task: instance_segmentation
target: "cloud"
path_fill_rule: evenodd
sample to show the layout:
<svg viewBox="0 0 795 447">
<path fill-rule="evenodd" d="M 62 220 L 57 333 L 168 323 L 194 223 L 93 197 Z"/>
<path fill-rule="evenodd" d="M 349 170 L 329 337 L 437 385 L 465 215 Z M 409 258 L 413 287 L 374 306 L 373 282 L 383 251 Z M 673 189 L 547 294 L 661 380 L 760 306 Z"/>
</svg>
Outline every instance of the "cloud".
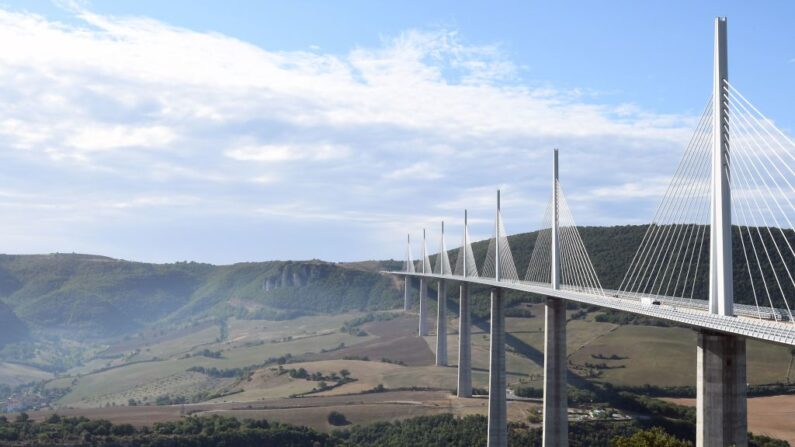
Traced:
<svg viewBox="0 0 795 447">
<path fill-rule="evenodd" d="M 548 196 L 549 149 L 560 146 L 563 181 L 569 192 L 592 201 L 573 211 L 580 223 L 604 222 L 600 206 L 615 200 L 615 193 L 653 199 L 643 179 L 664 173 L 678 161 L 670 154 L 686 142 L 695 118 L 687 114 L 657 114 L 633 104 L 596 103 L 588 85 L 570 90 L 530 87 L 522 72 L 499 45 L 470 43 L 454 29 L 412 29 L 384 39 L 380 46 L 354 48 L 338 55 L 314 46 L 308 52 L 263 48 L 231 36 L 191 30 L 143 17 L 97 15 L 80 2 L 68 2 L 74 20 L 68 24 L 27 12 L 0 8 L 0 41 L 14 43 L 0 46 L 0 138 L 6 181 L 27 193 L 42 197 L 67 195 L 81 205 L 53 212 L 67 213 L 99 207 L 126 215 L 131 226 L 153 228 L 163 219 L 185 219 L 223 233 L 214 219 L 225 215 L 222 226 L 248 219 L 271 229 L 293 220 L 317 232 L 331 231 L 327 252 L 313 241 L 280 248 L 266 240 L 260 242 L 265 257 L 291 258 L 314 248 L 335 259 L 333 247 L 344 231 L 357 232 L 355 247 L 346 247 L 344 259 L 385 257 L 390 231 L 404 232 L 443 218 L 458 222 L 463 206 L 484 213 L 471 219 L 487 234 L 494 189 L 504 187 L 504 207 L 516 207 L 514 229 L 531 228 L 540 218 Z M 242 260 L 253 234 L 237 234 L 217 256 L 183 247 L 160 246 L 156 256 L 144 253 L 121 237 L 97 246 L 113 255 L 160 259 Z M 95 247 L 87 225 L 68 231 L 77 247 Z M 45 225 L 27 229 L 0 222 L 4 235 L 47 231 Z M 329 215 L 350 219 L 350 228 L 328 228 Z M 84 215 L 97 226 L 109 225 L 98 212 Z M 653 200 L 644 208 L 632 207 L 635 213 L 649 215 Z M 23 217 L 28 211 L 17 202 L 12 208 Z M 618 212 L 615 223 L 632 220 Z M 397 215 L 416 219 L 416 227 Z"/>
<path fill-rule="evenodd" d="M 138 197 L 126 202 L 116 203 L 112 205 L 117 208 L 128 208 L 151 207 L 168 207 L 189 206 L 194 205 L 200 202 L 200 199 L 196 197 L 186 196 L 146 196 L 144 197 Z"/>
<path fill-rule="evenodd" d="M 391 171 L 384 175 L 384 178 L 394 180 L 406 179 L 413 180 L 431 180 L 438 179 L 442 177 L 441 171 L 443 167 L 437 167 L 435 170 L 429 163 L 423 162 L 418 162 L 409 166 Z"/>
<path fill-rule="evenodd" d="M 176 136 L 172 130 L 164 126 L 147 126 L 139 127 L 119 125 L 112 126 L 88 126 L 77 130 L 63 143 L 80 151 L 94 151 L 111 150 L 121 148 L 155 148 L 166 147 L 174 141 Z"/>
<path fill-rule="evenodd" d="M 666 176 L 656 176 L 645 180 L 641 182 L 634 181 L 612 186 L 596 188 L 571 196 L 570 200 L 582 201 L 601 200 L 626 201 L 628 199 L 633 199 L 662 198 L 672 179 Z"/>
<path fill-rule="evenodd" d="M 303 160 L 318 161 L 338 159 L 346 157 L 349 153 L 348 147 L 323 144 L 313 146 L 273 145 L 249 146 L 226 150 L 225 155 L 230 158 L 241 161 L 276 162 Z"/>
</svg>

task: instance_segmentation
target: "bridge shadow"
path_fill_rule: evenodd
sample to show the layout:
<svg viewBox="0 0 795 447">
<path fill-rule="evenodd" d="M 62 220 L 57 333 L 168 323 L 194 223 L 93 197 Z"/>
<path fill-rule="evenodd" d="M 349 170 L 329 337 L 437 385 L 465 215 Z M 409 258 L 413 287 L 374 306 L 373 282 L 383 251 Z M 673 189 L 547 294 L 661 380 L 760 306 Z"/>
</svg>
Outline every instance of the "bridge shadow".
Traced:
<svg viewBox="0 0 795 447">
<path fill-rule="evenodd" d="M 544 360 L 544 356 L 543 352 L 537 349 L 511 333 L 506 331 L 506 344 L 516 352 L 526 357 L 538 365 L 543 369 Z M 592 390 L 595 388 L 591 382 L 568 369 L 567 381 L 569 385 L 573 386 L 579 389 Z M 477 328 L 485 333 L 491 333 L 490 323 L 488 319 L 471 316 L 471 330 L 475 333 L 473 328 Z M 460 309 L 458 300 L 448 294 L 447 301 L 448 316 L 451 311 L 460 317 Z M 435 302 L 438 298 L 437 291 L 429 288 L 429 297 Z M 474 296 L 474 292 L 470 297 L 470 302 Z"/>
<path fill-rule="evenodd" d="M 506 341 L 506 345 L 511 347 L 514 351 L 526 357 L 538 365 L 543 369 L 544 360 L 544 356 L 543 352 L 528 344 L 519 338 L 507 331 L 505 335 Z M 592 384 L 584 378 L 578 375 L 569 368 L 567 378 L 568 384 L 580 389 L 589 389 L 594 388 Z M 487 333 L 490 333 L 490 324 L 488 320 L 482 319 L 472 319 L 473 326 L 477 327 Z"/>
</svg>

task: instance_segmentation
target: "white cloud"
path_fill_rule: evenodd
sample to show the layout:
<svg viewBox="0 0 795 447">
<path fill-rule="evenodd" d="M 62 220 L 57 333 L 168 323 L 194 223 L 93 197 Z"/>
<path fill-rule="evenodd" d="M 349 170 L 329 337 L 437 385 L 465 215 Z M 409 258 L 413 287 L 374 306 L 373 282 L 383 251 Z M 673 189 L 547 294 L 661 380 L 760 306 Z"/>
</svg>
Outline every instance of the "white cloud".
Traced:
<svg viewBox="0 0 795 447">
<path fill-rule="evenodd" d="M 116 125 L 112 126 L 89 126 L 75 130 L 73 134 L 68 137 L 65 144 L 78 150 L 91 151 L 111 150 L 121 148 L 157 148 L 168 147 L 176 138 L 175 132 L 167 127 L 163 126 L 150 126 L 140 127 Z"/>
<path fill-rule="evenodd" d="M 483 211 L 472 222 L 488 222 L 495 188 L 504 188 L 504 207 L 518 207 L 516 229 L 536 223 L 548 196 L 548 152 L 553 147 L 561 147 L 564 184 L 573 195 L 588 196 L 595 204 L 616 199 L 616 194 L 650 196 L 643 180 L 674 166 L 670 150 L 685 144 L 694 120 L 692 116 L 656 114 L 632 104 L 611 105 L 588 102 L 589 85 L 568 92 L 548 85 L 533 89 L 522 82 L 519 69 L 498 45 L 470 44 L 454 30 L 410 30 L 384 40 L 380 47 L 353 49 L 346 54 L 330 54 L 315 46 L 304 52 L 262 48 L 233 37 L 176 27 L 152 19 L 104 16 L 70 3 L 77 24 L 60 23 L 31 13 L 0 9 L 0 41 L 14 43 L 0 46 L 0 146 L 8 152 L 4 165 L 15 173 L 8 180 L 45 197 L 67 190 L 74 199 L 90 205 L 97 190 L 103 191 L 102 205 L 142 223 L 159 220 L 188 197 L 201 197 L 201 206 L 189 207 L 193 223 L 215 215 L 267 219 L 261 225 L 278 225 L 289 219 L 327 221 L 329 216 L 341 216 L 375 239 L 396 228 L 403 232 L 410 223 L 395 216 L 408 216 L 421 225 L 440 218 L 458 219 L 462 207 Z M 365 236 L 352 257 L 382 257 L 384 249 L 373 249 Z M 597 211 L 585 208 L 577 222 L 588 223 Z M 70 237 L 91 239 L 77 227 Z M 622 179 L 613 181 L 606 172 L 624 172 Z M 0 221 L 0 232 L 20 234 Z M 172 258 L 191 258 L 191 253 L 178 252 Z M 277 252 L 272 257 L 294 257 L 290 252 Z"/>
<path fill-rule="evenodd" d="M 418 162 L 409 166 L 391 171 L 384 175 L 384 178 L 395 180 L 405 179 L 416 180 L 432 180 L 441 178 L 443 176 L 440 171 L 444 168 L 440 167 L 433 168 L 428 162 Z"/>
<path fill-rule="evenodd" d="M 200 202 L 199 198 L 188 196 L 146 196 L 142 197 L 137 197 L 129 201 L 124 202 L 114 203 L 112 207 L 119 208 L 159 207 L 191 206 Z"/>
<path fill-rule="evenodd" d="M 324 144 L 301 146 L 293 145 L 266 145 L 241 147 L 227 150 L 224 154 L 230 158 L 241 161 L 275 162 L 303 160 L 317 161 L 338 159 L 346 157 L 349 153 L 349 149 L 344 146 L 339 146 Z"/>
<path fill-rule="evenodd" d="M 273 175 L 258 175 L 258 176 L 251 178 L 250 181 L 254 183 L 263 184 L 269 184 L 278 181 L 277 177 Z"/>
<path fill-rule="evenodd" d="M 588 201 L 596 199 L 601 200 L 605 200 L 620 201 L 630 199 L 662 198 L 671 181 L 671 177 L 661 176 L 657 176 L 638 182 L 634 181 L 616 185 L 604 187 L 594 188 L 575 195 L 571 196 L 569 200 Z"/>
</svg>

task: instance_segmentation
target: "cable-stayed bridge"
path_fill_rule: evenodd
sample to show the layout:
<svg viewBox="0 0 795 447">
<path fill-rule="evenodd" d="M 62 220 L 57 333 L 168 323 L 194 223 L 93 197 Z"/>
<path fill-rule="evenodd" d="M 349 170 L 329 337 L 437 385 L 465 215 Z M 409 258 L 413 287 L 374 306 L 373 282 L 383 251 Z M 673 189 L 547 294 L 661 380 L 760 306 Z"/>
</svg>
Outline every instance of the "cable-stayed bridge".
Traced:
<svg viewBox="0 0 795 447">
<path fill-rule="evenodd" d="M 550 199 L 542 219 L 528 266 L 516 266 L 505 229 L 498 190 L 493 233 L 484 261 L 478 266 L 472 247 L 465 211 L 463 240 L 453 265 L 448 257 L 443 224 L 436 264 L 431 266 L 424 230 L 419 261 L 412 257 L 409 238 L 403 271 L 389 273 L 406 277 L 405 310 L 411 308 L 410 278 L 419 278 L 419 336 L 427 335 L 427 282 L 438 280 L 437 365 L 447 365 L 446 296 L 448 282 L 460 284 L 458 396 L 471 398 L 471 366 L 469 286 L 476 285 L 491 287 L 491 317 L 488 446 L 507 446 L 505 354 L 505 305 L 502 291 L 511 290 L 546 296 L 546 312 L 543 444 L 549 446 L 567 445 L 566 336 L 566 300 L 663 319 L 691 326 L 697 330 L 697 446 L 747 446 L 746 364 L 745 339 L 751 338 L 795 346 L 795 226 L 795 143 L 728 81 L 726 18 L 715 20 L 714 88 L 663 198 L 617 289 L 604 289 L 568 206 L 558 175 L 558 151 L 554 152 Z"/>
</svg>

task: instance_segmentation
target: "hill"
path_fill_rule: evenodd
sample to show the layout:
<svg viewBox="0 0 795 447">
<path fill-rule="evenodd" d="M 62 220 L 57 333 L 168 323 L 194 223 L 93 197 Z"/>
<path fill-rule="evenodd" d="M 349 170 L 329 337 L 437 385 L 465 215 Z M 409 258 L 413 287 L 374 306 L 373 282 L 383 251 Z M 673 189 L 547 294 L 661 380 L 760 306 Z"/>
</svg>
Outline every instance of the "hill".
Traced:
<svg viewBox="0 0 795 447">
<path fill-rule="evenodd" d="M 607 227 L 578 227 L 579 231 L 603 288 L 608 289 L 618 289 L 647 230 L 649 225 L 627 225 Z M 740 242 L 733 243 L 735 303 L 754 304 L 752 288 L 748 277 L 745 257 Z M 509 236 L 508 238 L 519 276 L 523 278 L 539 232 L 530 232 Z M 778 229 L 760 229 L 760 235 L 771 248 L 771 233 L 780 247 L 795 245 L 795 232 L 785 228 L 783 237 Z M 708 275 L 699 275 L 695 280 L 693 298 L 706 300 L 708 291 Z M 482 266 L 486 255 L 488 240 L 473 243 L 473 249 L 478 267 Z M 703 231 L 703 241 L 699 242 L 694 238 L 693 244 L 699 244 L 702 248 L 701 265 L 705 266 L 708 258 L 709 240 L 708 231 Z M 788 277 L 785 267 L 774 255 L 773 259 L 774 269 L 780 279 Z M 792 296 L 795 292 L 789 283 L 780 283 L 787 297 Z M 765 280 L 770 284 L 777 284 L 774 271 L 767 271 Z M 451 262 L 454 266 L 458 253 L 458 249 L 449 251 Z M 786 307 L 777 294 L 773 299 L 776 307 Z M 738 227 L 733 227 L 733 241 L 740 241 Z M 435 266 L 435 256 L 431 262 Z"/>
<path fill-rule="evenodd" d="M 377 272 L 381 270 L 400 269 L 399 261 L 368 261 L 352 263 L 332 263 L 315 260 L 255 262 L 220 266 L 190 262 L 155 264 L 125 261 L 101 256 L 74 254 L 51 254 L 47 255 L 0 255 L 0 302 L 7 304 L 12 312 L 5 311 L 0 306 L 0 320 L 7 319 L 15 334 L 25 334 L 24 324 L 35 330 L 73 331 L 96 336 L 108 336 L 125 334 L 156 322 L 177 323 L 206 316 L 249 318 L 285 319 L 305 315 L 394 308 L 401 304 L 401 282 Z M 647 229 L 646 225 L 604 227 L 579 227 L 580 232 L 601 282 L 606 289 L 618 287 Z M 520 276 L 524 276 L 538 233 L 530 232 L 510 236 L 509 241 Z M 734 244 L 736 301 L 751 304 L 752 298 L 740 244 Z M 474 310 L 479 317 L 487 314 L 487 291 L 475 289 Z M 489 241 L 477 241 L 473 246 L 478 265 L 482 265 Z M 704 276 L 696 280 L 695 298 L 706 298 L 707 281 Z M 527 298 L 518 294 L 509 294 L 510 305 Z M 449 251 L 454 264 L 458 249 Z M 793 232 L 787 229 L 787 238 L 795 239 Z M 705 238 L 703 247 L 710 246 Z"/>
<path fill-rule="evenodd" d="M 22 333 L 19 325 L 23 321 L 34 329 L 49 331 L 76 331 L 84 335 L 109 336 L 130 332 L 157 321 L 173 321 L 212 315 L 223 316 L 285 318 L 314 313 L 329 313 L 392 307 L 398 302 L 399 294 L 391 279 L 373 272 L 320 261 L 278 261 L 217 266 L 190 262 L 155 264 L 125 261 L 99 256 L 75 254 L 52 254 L 48 255 L 0 255 L 0 300 L 11 309 L 6 313 L 0 306 L 0 321 L 19 322 L 3 328 L 17 327 L 16 333 Z"/>
</svg>

